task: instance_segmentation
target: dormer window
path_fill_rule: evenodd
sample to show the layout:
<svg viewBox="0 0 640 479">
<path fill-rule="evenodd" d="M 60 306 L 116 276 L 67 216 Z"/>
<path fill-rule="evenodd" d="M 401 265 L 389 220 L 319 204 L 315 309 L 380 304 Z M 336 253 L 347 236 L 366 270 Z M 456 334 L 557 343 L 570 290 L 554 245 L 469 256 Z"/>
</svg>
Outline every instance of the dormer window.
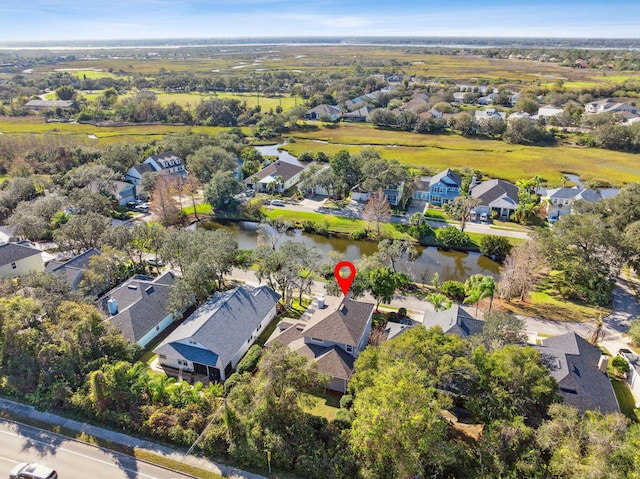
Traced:
<svg viewBox="0 0 640 479">
<path fill-rule="evenodd" d="M 353 351 L 353 346 L 351 345 L 346 345 L 345 349 L 347 353 L 352 353 Z"/>
</svg>

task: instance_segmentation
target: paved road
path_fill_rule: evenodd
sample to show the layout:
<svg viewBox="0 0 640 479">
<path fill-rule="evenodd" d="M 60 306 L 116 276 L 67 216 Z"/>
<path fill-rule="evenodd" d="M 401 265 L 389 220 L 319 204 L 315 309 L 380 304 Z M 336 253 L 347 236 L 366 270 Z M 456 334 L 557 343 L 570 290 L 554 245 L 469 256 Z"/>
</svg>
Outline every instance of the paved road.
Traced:
<svg viewBox="0 0 640 479">
<path fill-rule="evenodd" d="M 142 462 L 131 457 L 76 441 L 29 426 L 0 420 L 0 477 L 8 477 L 10 471 L 18 462 L 38 462 L 56 469 L 62 479 L 84 479 L 89 478 L 112 479 L 132 479 L 136 478 L 153 479 L 186 479 L 192 477 Z"/>
</svg>

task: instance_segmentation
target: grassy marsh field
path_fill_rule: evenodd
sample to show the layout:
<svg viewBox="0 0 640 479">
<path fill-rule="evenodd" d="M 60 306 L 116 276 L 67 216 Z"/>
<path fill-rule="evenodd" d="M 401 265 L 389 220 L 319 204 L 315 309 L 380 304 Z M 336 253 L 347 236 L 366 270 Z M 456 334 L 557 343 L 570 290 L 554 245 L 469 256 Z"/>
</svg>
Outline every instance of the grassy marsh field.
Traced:
<svg viewBox="0 0 640 479">
<path fill-rule="evenodd" d="M 313 152 L 322 151 L 331 155 L 343 149 L 355 154 L 364 147 L 370 147 L 380 152 L 386 159 L 395 159 L 407 165 L 438 170 L 449 167 L 458 168 L 466 166 L 482 171 L 486 175 L 511 181 L 540 175 L 552 185 L 561 185 L 561 174 L 572 173 L 580 176 L 583 181 L 598 180 L 618 185 L 640 180 L 640 159 L 639 155 L 601 149 L 564 146 L 542 147 L 512 145 L 496 140 L 466 138 L 456 134 L 434 135 L 421 135 L 405 132 L 375 129 L 371 125 L 339 124 L 326 127 L 322 126 L 316 130 L 295 133 L 296 143 L 287 144 L 286 149 L 295 155 L 308 151 Z"/>
</svg>

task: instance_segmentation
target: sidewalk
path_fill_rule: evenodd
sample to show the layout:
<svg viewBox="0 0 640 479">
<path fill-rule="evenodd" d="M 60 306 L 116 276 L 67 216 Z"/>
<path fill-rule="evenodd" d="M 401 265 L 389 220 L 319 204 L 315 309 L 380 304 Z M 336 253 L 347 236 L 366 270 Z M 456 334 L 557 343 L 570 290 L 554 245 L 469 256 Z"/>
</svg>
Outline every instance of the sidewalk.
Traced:
<svg viewBox="0 0 640 479">
<path fill-rule="evenodd" d="M 72 430 L 85 433 L 91 436 L 114 443 L 138 449 L 182 463 L 219 474 L 225 477 L 241 479 L 267 479 L 263 476 L 247 472 L 228 466 L 222 465 L 206 459 L 193 456 L 187 456 L 179 451 L 148 441 L 136 438 L 131 436 L 62 417 L 51 413 L 38 411 L 33 407 L 4 399 L 0 399 L 0 410 L 8 412 L 12 417 L 19 421 L 19 418 L 31 419 L 55 425 Z"/>
</svg>

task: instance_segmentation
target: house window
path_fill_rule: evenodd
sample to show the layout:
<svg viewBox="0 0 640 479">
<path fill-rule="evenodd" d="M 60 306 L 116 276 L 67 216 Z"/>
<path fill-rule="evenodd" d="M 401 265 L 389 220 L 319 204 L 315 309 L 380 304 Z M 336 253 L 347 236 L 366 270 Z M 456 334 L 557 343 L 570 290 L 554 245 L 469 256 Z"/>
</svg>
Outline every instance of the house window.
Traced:
<svg viewBox="0 0 640 479">
<path fill-rule="evenodd" d="M 564 202 L 565 205 L 568 205 L 569 204 L 569 200 L 565 199 Z"/>
<path fill-rule="evenodd" d="M 177 360 L 178 364 L 178 365 L 183 366 L 188 366 L 188 361 L 184 361 L 179 359 Z"/>
<path fill-rule="evenodd" d="M 256 332 L 258 332 L 260 329 L 260 325 L 256 328 Z"/>
<path fill-rule="evenodd" d="M 351 345 L 346 345 L 346 352 L 351 353 L 353 352 L 353 346 Z"/>
<path fill-rule="evenodd" d="M 194 340 L 192 339 L 190 339 L 188 340 L 189 344 L 194 344 L 194 345 L 198 343 Z"/>
<path fill-rule="evenodd" d="M 156 325 L 155 329 L 157 330 L 155 331 L 159 331 L 159 325 Z"/>
<path fill-rule="evenodd" d="M 11 267 L 13 270 L 17 269 L 17 265 L 14 261 L 12 264 L 11 262 Z"/>
<path fill-rule="evenodd" d="M 252 339 L 252 337 L 250 337 L 247 341 L 247 343 L 250 343 Z"/>
<path fill-rule="evenodd" d="M 166 355 L 160 354 L 159 357 L 161 359 L 166 359 Z"/>
</svg>

